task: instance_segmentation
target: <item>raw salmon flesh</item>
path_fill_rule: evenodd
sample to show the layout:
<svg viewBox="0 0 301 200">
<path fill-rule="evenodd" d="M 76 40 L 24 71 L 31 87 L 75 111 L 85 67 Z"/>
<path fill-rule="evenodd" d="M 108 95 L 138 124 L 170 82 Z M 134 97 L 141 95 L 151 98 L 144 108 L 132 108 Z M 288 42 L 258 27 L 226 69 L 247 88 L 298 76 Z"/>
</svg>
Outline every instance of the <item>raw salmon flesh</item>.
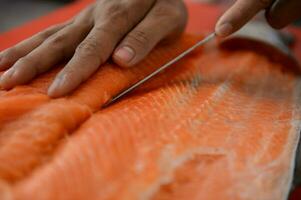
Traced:
<svg viewBox="0 0 301 200">
<path fill-rule="evenodd" d="M 97 73 L 74 92 L 64 98 L 50 99 L 45 93 L 60 67 L 40 76 L 26 85 L 16 87 L 9 91 L 0 90 L 0 200 L 89 200 L 110 199 L 196 200 L 200 199 L 213 200 L 282 200 L 288 198 L 292 183 L 301 122 L 301 79 L 296 70 L 282 62 L 275 62 L 269 55 L 260 53 L 253 48 L 240 50 L 229 49 L 214 43 L 199 49 L 113 105 L 103 108 L 101 107 L 117 94 L 150 73 L 158 67 L 178 55 L 203 37 L 185 34 L 172 44 L 157 46 L 147 58 L 135 67 L 130 69 L 122 69 L 110 62 L 100 67 Z"/>
</svg>

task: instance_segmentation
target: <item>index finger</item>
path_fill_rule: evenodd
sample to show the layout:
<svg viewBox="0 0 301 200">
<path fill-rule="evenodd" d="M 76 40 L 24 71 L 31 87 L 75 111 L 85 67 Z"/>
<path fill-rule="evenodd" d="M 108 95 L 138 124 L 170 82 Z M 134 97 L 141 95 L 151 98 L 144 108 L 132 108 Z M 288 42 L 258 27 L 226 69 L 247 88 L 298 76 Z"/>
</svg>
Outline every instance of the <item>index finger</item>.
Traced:
<svg viewBox="0 0 301 200">
<path fill-rule="evenodd" d="M 48 94 L 53 97 L 59 97 L 70 92 L 80 85 L 80 84 L 88 79 L 99 67 L 102 64 L 109 58 L 115 47 L 125 34 L 137 23 L 142 20 L 145 14 L 152 6 L 153 1 L 145 0 L 135 0 L 129 2 L 126 6 L 117 1 L 108 1 L 100 2 L 96 10 L 94 26 L 92 30 L 77 48 L 72 58 L 62 71 L 57 76 L 48 91 Z"/>
<path fill-rule="evenodd" d="M 223 37 L 229 36 L 231 34 L 238 30 L 249 21 L 260 11 L 267 8 L 272 4 L 274 0 L 237 0 L 231 8 L 227 10 L 225 14 L 220 18 L 216 25 L 215 30 L 217 35 Z"/>
</svg>

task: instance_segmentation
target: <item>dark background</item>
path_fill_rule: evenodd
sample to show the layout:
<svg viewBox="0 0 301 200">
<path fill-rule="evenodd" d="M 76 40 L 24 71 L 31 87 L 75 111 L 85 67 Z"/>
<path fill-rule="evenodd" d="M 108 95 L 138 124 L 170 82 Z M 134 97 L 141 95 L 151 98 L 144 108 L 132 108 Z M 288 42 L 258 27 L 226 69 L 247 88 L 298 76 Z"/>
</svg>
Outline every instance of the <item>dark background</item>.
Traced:
<svg viewBox="0 0 301 200">
<path fill-rule="evenodd" d="M 31 20 L 43 15 L 54 10 L 63 5 L 71 1 L 72 0 L 0 0 L 0 32 L 3 32 L 15 26 L 17 26 L 29 20 Z"/>
</svg>

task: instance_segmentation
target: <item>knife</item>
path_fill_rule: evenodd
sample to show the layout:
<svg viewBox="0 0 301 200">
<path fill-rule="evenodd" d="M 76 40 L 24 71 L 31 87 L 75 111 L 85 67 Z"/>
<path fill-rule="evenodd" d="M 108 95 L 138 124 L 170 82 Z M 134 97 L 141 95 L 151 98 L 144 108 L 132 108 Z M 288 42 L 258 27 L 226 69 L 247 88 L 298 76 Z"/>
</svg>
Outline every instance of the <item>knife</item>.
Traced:
<svg viewBox="0 0 301 200">
<path fill-rule="evenodd" d="M 200 46 L 202 46 L 210 41 L 214 38 L 215 38 L 216 33 L 212 33 L 206 37 L 202 40 L 198 42 L 194 45 L 182 53 L 181 54 L 165 64 L 153 72 L 152 73 L 128 88 L 117 95 L 104 105 L 103 107 L 105 107 L 115 102 L 129 93 L 155 76 L 172 65 L 177 62 Z"/>
</svg>

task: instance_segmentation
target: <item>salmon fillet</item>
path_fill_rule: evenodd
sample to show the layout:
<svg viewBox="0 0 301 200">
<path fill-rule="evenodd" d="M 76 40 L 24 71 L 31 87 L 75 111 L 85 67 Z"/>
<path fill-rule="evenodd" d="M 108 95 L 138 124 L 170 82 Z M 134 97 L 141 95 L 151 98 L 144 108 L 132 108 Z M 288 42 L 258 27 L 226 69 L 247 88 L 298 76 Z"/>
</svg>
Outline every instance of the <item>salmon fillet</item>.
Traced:
<svg viewBox="0 0 301 200">
<path fill-rule="evenodd" d="M 147 59 L 133 69 L 125 70 L 109 63 L 104 66 L 88 81 L 67 97 L 53 100 L 46 97 L 45 92 L 57 70 L 42 76 L 26 86 L 17 87 L 10 91 L 1 91 L 0 104 L 4 108 L 0 116 L 0 191 L 3 199 L 61 200 L 104 199 L 272 199 L 286 199 L 291 186 L 296 148 L 299 139 L 301 84 L 299 77 L 293 70 L 283 70 L 286 66 L 274 62 L 265 55 L 259 54 L 252 50 L 237 51 L 217 48 L 215 44 L 202 49 L 187 57 L 119 102 L 104 109 L 99 108 L 116 94 L 126 88 L 190 46 L 200 38 L 186 35 L 170 46 L 158 46 Z M 27 103 L 23 106 L 12 108 L 13 102 Z"/>
<path fill-rule="evenodd" d="M 160 47 L 150 55 L 148 59 L 143 62 L 133 69 L 123 70 L 116 66 L 109 64 L 102 66 L 100 70 L 86 83 L 81 86 L 77 91 L 67 97 L 55 100 L 50 100 L 46 95 L 46 88 L 54 77 L 56 70 L 39 78 L 26 86 L 17 87 L 8 92 L 2 91 L 0 99 L 0 108 L 3 107 L 0 118 L 0 161 L 0 178 L 4 179 L 12 183 L 26 176 L 36 166 L 49 159 L 49 156 L 59 141 L 74 130 L 111 98 L 119 92 L 145 76 L 158 67 L 183 51 L 193 44 L 198 37 L 184 37 L 176 43 L 167 47 Z M 16 162 L 15 158 L 23 158 Z"/>
<path fill-rule="evenodd" d="M 249 199 L 278 200 L 287 198 L 292 184 L 294 165 L 300 130 L 300 109 L 301 85 L 300 78 L 295 69 L 283 62 L 277 63 L 278 54 L 272 55 L 258 51 L 264 44 L 257 44 L 256 48 L 237 50 L 218 48 L 214 45 L 198 50 L 115 104 L 101 110 L 102 105 L 115 95 L 186 49 L 203 37 L 186 35 L 172 45 L 157 47 L 138 67 L 128 70 L 122 70 L 110 62 L 102 66 L 96 74 L 73 93 L 64 98 L 54 100 L 46 96 L 46 90 L 61 67 L 46 73 L 24 86 L 19 86 L 9 91 L 0 90 L 0 200 L 45 200 L 152 199 L 156 200 L 183 199 L 232 199 L 242 200 Z M 64 21 L 87 5 L 92 0 L 80 0 L 69 6 L 31 24 L 0 35 L 0 50 L 8 47 L 38 31 L 50 25 Z M 215 19 L 207 17 L 214 13 L 208 8 L 202 12 L 194 5 L 194 13 L 205 13 L 206 21 L 194 16 L 195 24 L 192 28 L 200 32 L 200 27 L 210 29 Z"/>
</svg>

